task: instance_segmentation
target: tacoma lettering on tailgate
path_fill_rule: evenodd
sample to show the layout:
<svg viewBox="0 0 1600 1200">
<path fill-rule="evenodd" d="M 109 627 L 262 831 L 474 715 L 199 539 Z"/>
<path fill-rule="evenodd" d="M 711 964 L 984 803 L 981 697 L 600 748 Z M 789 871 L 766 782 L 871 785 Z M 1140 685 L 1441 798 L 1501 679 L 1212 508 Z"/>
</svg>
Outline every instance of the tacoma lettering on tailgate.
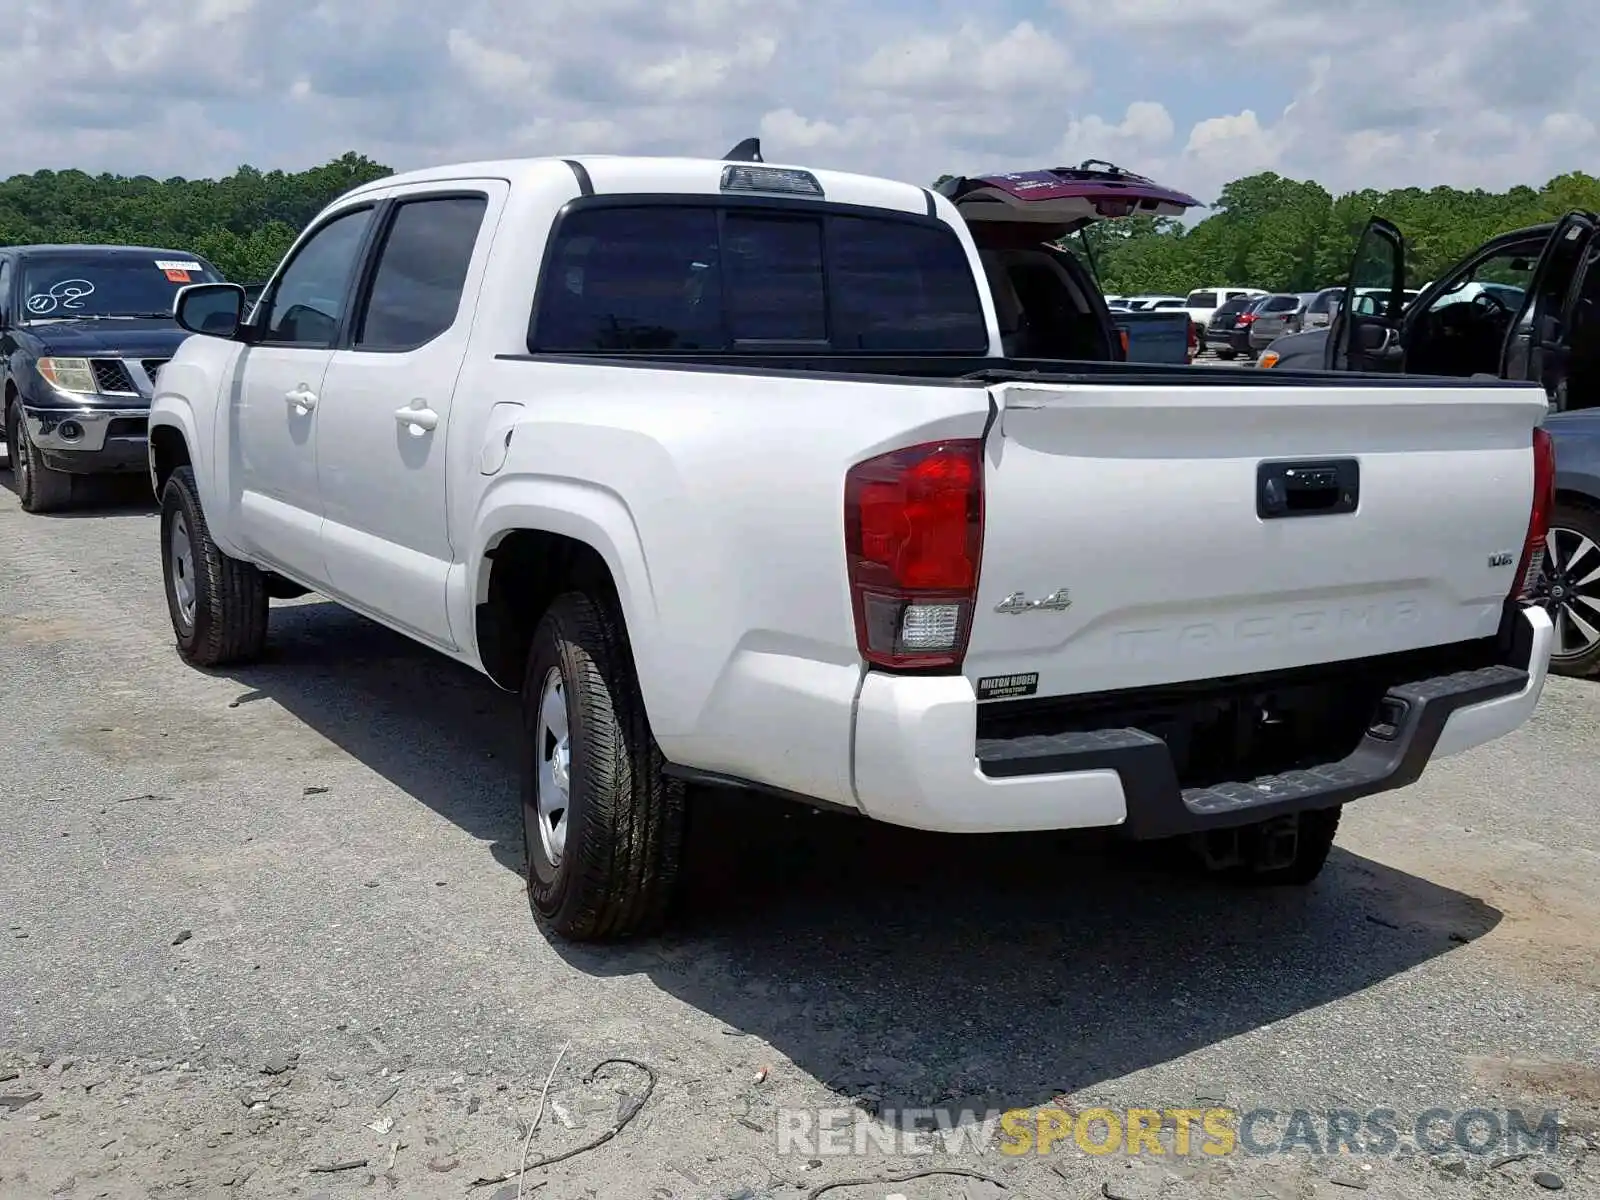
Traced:
<svg viewBox="0 0 1600 1200">
<path fill-rule="evenodd" d="M 1299 645 L 1354 633 L 1394 629 L 1419 622 L 1422 608 L 1417 600 L 1403 599 L 1394 601 L 1335 606 L 1318 609 L 1305 608 L 1281 614 L 1249 617 L 1229 622 L 1188 622 L 1166 626 L 1122 631 L 1115 635 L 1116 655 L 1121 659 L 1146 660 L 1165 654 L 1209 654 L 1240 646 Z"/>
</svg>

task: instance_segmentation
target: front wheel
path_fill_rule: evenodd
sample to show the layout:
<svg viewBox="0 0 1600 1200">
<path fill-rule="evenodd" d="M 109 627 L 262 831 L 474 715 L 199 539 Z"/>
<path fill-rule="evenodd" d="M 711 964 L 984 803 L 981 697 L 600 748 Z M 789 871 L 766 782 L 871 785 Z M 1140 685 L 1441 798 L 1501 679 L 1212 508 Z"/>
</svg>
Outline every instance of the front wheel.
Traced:
<svg viewBox="0 0 1600 1200">
<path fill-rule="evenodd" d="M 38 450 L 31 442 L 22 418 L 20 403 L 12 403 L 7 414 L 6 439 L 11 459 L 15 487 L 22 509 L 31 513 L 46 513 L 64 508 L 71 502 L 73 491 L 73 476 L 50 468 L 43 463 Z"/>
<path fill-rule="evenodd" d="M 622 622 L 610 603 L 573 591 L 557 597 L 538 624 L 532 640 L 522 692 L 524 730 L 523 819 L 530 903 L 535 915 L 562 937 L 575 941 L 611 940 L 656 931 L 664 922 L 675 893 L 685 826 L 684 784 L 663 774 L 664 761 L 650 731 Z"/>
<path fill-rule="evenodd" d="M 251 662 L 260 656 L 265 643 L 268 621 L 268 597 L 264 575 L 254 565 L 226 556 L 213 541 L 200 503 L 192 468 L 186 465 L 175 470 L 162 491 L 160 531 L 163 572 L 167 602 L 180 656 L 192 665 L 210 667 Z"/>
<path fill-rule="evenodd" d="M 1574 505 L 1559 504 L 1552 515 L 1547 537 L 1544 565 L 1536 584 L 1535 597 L 1548 611 L 1555 626 L 1550 671 L 1563 676 L 1586 677 L 1600 671 L 1600 512 Z"/>
</svg>

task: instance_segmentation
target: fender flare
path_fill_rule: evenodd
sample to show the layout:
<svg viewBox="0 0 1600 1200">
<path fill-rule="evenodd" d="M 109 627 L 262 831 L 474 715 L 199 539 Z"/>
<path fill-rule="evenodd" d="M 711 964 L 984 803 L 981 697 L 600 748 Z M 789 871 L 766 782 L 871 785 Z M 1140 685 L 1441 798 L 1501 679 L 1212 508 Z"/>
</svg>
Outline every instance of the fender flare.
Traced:
<svg viewBox="0 0 1600 1200">
<path fill-rule="evenodd" d="M 532 531 L 567 537 L 590 546 L 601 558 L 610 572 L 621 608 L 648 710 L 660 617 L 651 571 L 634 514 L 618 492 L 600 485 L 566 478 L 520 476 L 494 482 L 482 497 L 472 523 L 466 576 L 472 613 L 487 600 L 493 549 L 510 533 Z M 475 619 L 471 624 L 472 653 L 482 661 Z"/>
<path fill-rule="evenodd" d="M 198 424 L 188 403 L 174 403 L 165 395 L 152 406 L 148 420 L 147 435 L 148 474 L 158 502 L 161 495 L 156 491 L 155 448 L 155 434 L 158 427 L 176 429 L 185 442 L 202 505 L 209 507 L 216 494 L 214 456 L 199 434 Z M 221 519 L 222 514 L 213 510 L 208 516 L 211 535 L 223 552 L 231 556 L 248 560 L 248 555 L 229 538 L 228 522 Z"/>
</svg>

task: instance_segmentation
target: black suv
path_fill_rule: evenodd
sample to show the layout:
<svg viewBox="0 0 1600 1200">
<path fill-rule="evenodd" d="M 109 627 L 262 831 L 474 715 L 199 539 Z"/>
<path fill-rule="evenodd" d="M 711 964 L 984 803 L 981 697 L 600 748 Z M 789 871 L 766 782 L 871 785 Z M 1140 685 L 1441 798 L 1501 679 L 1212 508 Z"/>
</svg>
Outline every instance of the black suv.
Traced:
<svg viewBox="0 0 1600 1200">
<path fill-rule="evenodd" d="M 1239 317 L 1266 297 L 1259 295 L 1234 296 L 1215 310 L 1207 326 L 1205 337 L 1206 345 L 1214 347 L 1218 358 L 1232 361 L 1242 350 L 1232 337 Z M 1248 353 L 1248 330 L 1246 326 L 1244 352 Z"/>
<path fill-rule="evenodd" d="M 215 267 L 193 252 L 161 248 L 92 245 L 0 246 L 0 462 L 8 456 L 23 509 L 42 513 L 70 503 L 75 476 L 147 470 L 146 426 L 156 373 L 187 336 L 171 317 L 176 293 L 187 284 L 224 280 Z"/>
</svg>

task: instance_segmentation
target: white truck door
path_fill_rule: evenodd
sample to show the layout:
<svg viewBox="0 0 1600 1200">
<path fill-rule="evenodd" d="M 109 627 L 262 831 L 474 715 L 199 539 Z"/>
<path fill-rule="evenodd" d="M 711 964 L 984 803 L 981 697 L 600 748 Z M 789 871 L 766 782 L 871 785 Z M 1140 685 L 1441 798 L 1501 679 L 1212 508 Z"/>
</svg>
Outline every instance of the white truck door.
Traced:
<svg viewBox="0 0 1600 1200">
<path fill-rule="evenodd" d="M 324 398 L 317 447 L 317 470 L 324 509 L 323 546 L 333 593 L 428 641 L 452 650 L 457 644 L 448 620 L 446 581 L 453 558 L 448 529 L 446 451 L 454 387 L 464 360 L 492 235 L 508 189 L 501 179 L 411 185 L 391 192 L 380 218 L 375 257 L 345 345 L 333 353 L 323 385 Z"/>
<path fill-rule="evenodd" d="M 322 385 L 344 319 L 356 269 L 371 228 L 376 206 L 370 203 L 336 213 L 302 239 L 263 296 L 257 311 L 259 334 L 240 354 L 237 380 L 229 392 L 227 424 L 218 430 L 219 452 L 226 452 L 234 530 L 256 556 L 310 585 L 321 587 L 326 579 L 321 538 L 321 518 L 315 453 Z"/>
</svg>

